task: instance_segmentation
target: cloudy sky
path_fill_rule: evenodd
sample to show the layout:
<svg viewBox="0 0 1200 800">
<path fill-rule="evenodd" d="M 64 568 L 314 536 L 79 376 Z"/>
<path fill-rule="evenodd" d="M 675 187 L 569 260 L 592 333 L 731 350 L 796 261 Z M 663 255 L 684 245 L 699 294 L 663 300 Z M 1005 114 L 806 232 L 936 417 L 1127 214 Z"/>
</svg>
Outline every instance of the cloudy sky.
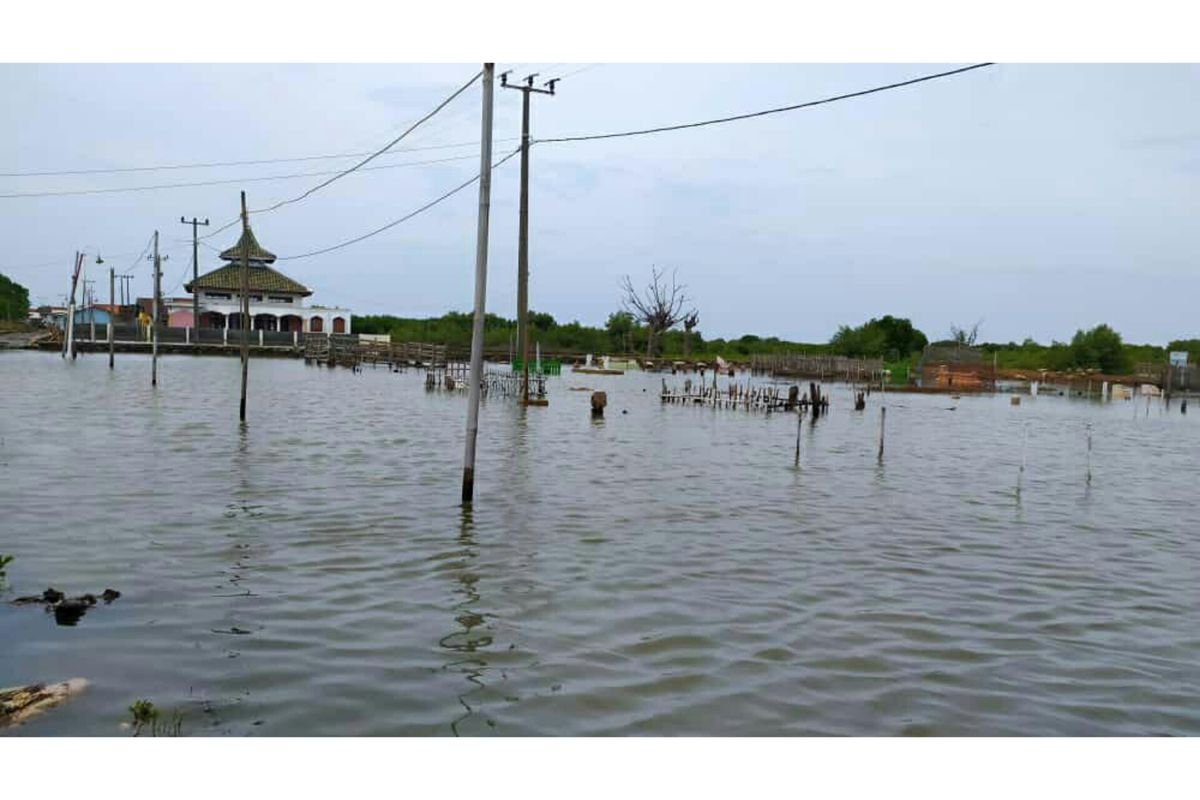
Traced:
<svg viewBox="0 0 1200 800">
<path fill-rule="evenodd" d="M 1200 336 L 1195 309 L 1199 289 L 1200 67 L 1185 65 L 1004 65 L 808 110 L 676 133 L 533 147 L 531 164 L 531 307 L 597 325 L 619 306 L 620 276 L 646 277 L 653 265 L 677 270 L 701 314 L 701 331 L 709 337 L 755 333 L 808 341 L 825 341 L 838 326 L 889 313 L 909 317 L 932 338 L 981 319 L 984 340 L 1068 339 L 1076 328 L 1108 321 L 1133 342 Z M 0 102 L 8 111 L 0 136 L 0 195 L 213 182 L 223 183 L 120 193 L 0 198 L 0 271 L 29 287 L 34 301 L 59 302 L 67 290 L 74 250 L 100 251 L 107 264 L 90 269 L 107 296 L 107 266 L 134 270 L 137 293 L 151 291 L 150 265 L 134 261 L 156 227 L 162 234 L 165 290 L 177 295 L 192 253 L 181 214 L 224 223 L 236 217 L 241 188 L 253 211 L 299 194 L 326 178 L 250 179 L 343 169 L 353 158 L 135 172 L 13 177 L 10 173 L 100 169 L 292 158 L 368 151 L 383 145 L 468 79 L 478 66 L 0 65 Z M 898 81 L 960 64 L 764 65 L 500 64 L 565 78 L 556 97 L 533 98 L 534 138 L 636 129 L 754 111 Z M 313 302 L 348 306 L 358 313 L 433 315 L 471 307 L 477 192 L 473 187 L 383 234 L 326 255 L 279 262 L 281 270 L 314 289 Z M 479 84 L 389 153 L 371 164 L 398 166 L 349 175 L 305 200 L 250 219 L 261 244 L 283 257 L 342 242 L 404 215 L 475 174 L 478 164 Z M 518 159 L 493 174 L 488 311 L 515 314 Z M 496 156 L 515 148 L 520 126 L 520 93 L 497 90 Z M 201 271 L 220 264 L 213 249 L 200 248 Z M 208 242 L 219 250 L 237 239 L 233 227 Z"/>
</svg>

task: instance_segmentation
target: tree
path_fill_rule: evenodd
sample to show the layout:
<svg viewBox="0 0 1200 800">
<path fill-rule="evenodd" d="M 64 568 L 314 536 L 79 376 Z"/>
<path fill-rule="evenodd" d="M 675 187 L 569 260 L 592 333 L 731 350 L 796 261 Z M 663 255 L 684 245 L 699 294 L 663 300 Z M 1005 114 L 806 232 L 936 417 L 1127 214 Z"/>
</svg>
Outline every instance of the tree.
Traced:
<svg viewBox="0 0 1200 800">
<path fill-rule="evenodd" d="M 852 357 L 877 357 L 898 360 L 924 348 L 928 342 L 926 336 L 914 327 L 909 319 L 886 315 L 881 318 L 874 318 L 857 327 L 842 325 L 830 340 L 831 350 L 837 354 Z"/>
<path fill-rule="evenodd" d="M 662 271 L 653 266 L 651 280 L 642 294 L 638 293 L 628 275 L 623 278 L 622 287 L 624 296 L 622 302 L 623 308 L 646 327 L 648 335 L 646 353 L 647 359 L 653 356 L 656 339 L 681 321 L 684 315 L 684 307 L 688 301 L 684 286 L 677 283 L 674 270 L 669 285 L 664 281 Z"/>
<path fill-rule="evenodd" d="M 955 343 L 965 346 L 974 346 L 977 340 L 979 328 L 983 321 L 979 319 L 969 330 L 952 325 L 950 330 L 951 334 L 950 339 Z"/>
<path fill-rule="evenodd" d="M 690 356 L 692 333 L 693 329 L 697 327 L 699 319 L 698 311 L 694 309 L 683 318 L 683 324 L 685 329 L 685 333 L 683 343 L 683 354 L 685 359 Z"/>
<path fill-rule="evenodd" d="M 536 312 L 532 310 L 528 312 L 528 323 L 531 327 L 544 332 L 556 327 L 557 323 L 552 314 L 541 312 Z"/>
<path fill-rule="evenodd" d="M 622 310 L 610 314 L 606 322 L 606 330 L 614 348 L 624 352 L 629 351 L 629 338 L 635 326 L 635 320 L 631 314 Z"/>
<path fill-rule="evenodd" d="M 0 316 L 9 321 L 26 322 L 29 316 L 29 305 L 28 290 L 23 286 L 0 274 Z"/>
<path fill-rule="evenodd" d="M 1070 343 L 1070 358 L 1075 367 L 1097 367 L 1107 373 L 1120 373 L 1128 366 L 1124 359 L 1122 336 L 1106 324 L 1100 324 L 1088 331 L 1078 330 Z"/>
</svg>

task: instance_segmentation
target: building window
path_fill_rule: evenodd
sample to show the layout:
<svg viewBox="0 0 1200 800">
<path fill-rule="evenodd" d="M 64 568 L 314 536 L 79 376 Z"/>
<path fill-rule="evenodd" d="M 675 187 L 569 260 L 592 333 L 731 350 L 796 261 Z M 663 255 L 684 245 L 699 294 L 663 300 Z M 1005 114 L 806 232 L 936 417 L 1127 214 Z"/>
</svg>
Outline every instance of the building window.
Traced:
<svg viewBox="0 0 1200 800">
<path fill-rule="evenodd" d="M 269 296 L 269 300 L 272 302 L 290 303 L 294 302 L 292 297 L 278 296 Z"/>
<path fill-rule="evenodd" d="M 209 292 L 205 294 L 205 297 L 209 299 L 228 300 L 232 299 L 232 295 L 229 293 L 223 293 Z"/>
<path fill-rule="evenodd" d="M 253 302 L 262 302 L 264 296 L 260 295 L 251 295 L 250 297 Z"/>
</svg>

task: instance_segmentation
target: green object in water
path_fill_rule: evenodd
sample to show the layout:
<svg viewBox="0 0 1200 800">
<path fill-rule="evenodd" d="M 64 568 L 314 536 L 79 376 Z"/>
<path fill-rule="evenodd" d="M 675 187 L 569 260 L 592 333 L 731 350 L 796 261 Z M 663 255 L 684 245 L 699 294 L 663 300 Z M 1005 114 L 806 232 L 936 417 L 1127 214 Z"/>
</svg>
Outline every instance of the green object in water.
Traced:
<svg viewBox="0 0 1200 800">
<path fill-rule="evenodd" d="M 536 361 L 530 363 L 531 372 L 539 371 L 544 375 L 561 375 L 561 362 L 554 359 L 547 359 L 543 358 L 540 362 L 540 371 Z M 512 364 L 512 368 L 515 373 L 523 370 L 523 360 L 519 357 L 514 357 Z"/>
</svg>

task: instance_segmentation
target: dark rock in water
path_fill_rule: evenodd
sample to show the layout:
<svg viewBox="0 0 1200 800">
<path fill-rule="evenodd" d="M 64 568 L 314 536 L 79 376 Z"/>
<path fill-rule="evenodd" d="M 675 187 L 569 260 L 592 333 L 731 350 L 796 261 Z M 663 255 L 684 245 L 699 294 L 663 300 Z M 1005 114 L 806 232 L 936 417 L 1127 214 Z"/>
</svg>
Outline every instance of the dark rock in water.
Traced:
<svg viewBox="0 0 1200 800">
<path fill-rule="evenodd" d="M 43 596 L 24 596 L 16 598 L 11 602 L 15 605 L 40 604 L 45 603 Z"/>
<path fill-rule="evenodd" d="M 92 606 L 96 605 L 97 601 L 96 597 L 89 593 L 72 599 L 87 604 L 88 606 Z"/>
<path fill-rule="evenodd" d="M 45 603 L 57 603 L 64 599 L 64 593 L 52 588 L 47 588 L 43 593 L 42 598 Z"/>
<path fill-rule="evenodd" d="M 64 600 L 53 606 L 56 623 L 61 626 L 75 626 L 91 606 L 86 602 L 78 598 Z"/>
<path fill-rule="evenodd" d="M 118 591 L 106 588 L 100 596 L 107 605 L 120 597 L 121 593 Z"/>
</svg>

